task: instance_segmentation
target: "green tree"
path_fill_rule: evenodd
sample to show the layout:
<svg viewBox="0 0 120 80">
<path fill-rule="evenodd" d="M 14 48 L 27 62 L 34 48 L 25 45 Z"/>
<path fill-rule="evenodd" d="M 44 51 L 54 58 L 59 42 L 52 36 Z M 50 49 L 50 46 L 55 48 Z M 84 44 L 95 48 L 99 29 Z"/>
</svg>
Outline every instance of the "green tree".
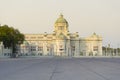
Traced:
<svg viewBox="0 0 120 80">
<path fill-rule="evenodd" d="M 0 26 L 0 41 L 2 41 L 5 47 L 11 48 L 12 49 L 12 53 L 11 57 L 15 57 L 16 55 L 16 49 L 17 45 L 20 45 L 24 40 L 24 35 L 21 33 L 20 32 L 18 29 L 14 29 L 13 27 L 9 27 L 8 25 L 2 25 L 4 26 Z"/>
</svg>

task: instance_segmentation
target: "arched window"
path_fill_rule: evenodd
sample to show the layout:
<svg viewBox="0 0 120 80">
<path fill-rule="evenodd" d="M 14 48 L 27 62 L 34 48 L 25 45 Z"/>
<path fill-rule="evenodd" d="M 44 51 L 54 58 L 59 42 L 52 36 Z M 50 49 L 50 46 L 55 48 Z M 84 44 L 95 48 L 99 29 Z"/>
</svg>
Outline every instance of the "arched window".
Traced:
<svg viewBox="0 0 120 80">
<path fill-rule="evenodd" d="M 64 30 L 64 27 L 63 26 L 59 26 L 58 29 L 59 30 Z"/>
</svg>

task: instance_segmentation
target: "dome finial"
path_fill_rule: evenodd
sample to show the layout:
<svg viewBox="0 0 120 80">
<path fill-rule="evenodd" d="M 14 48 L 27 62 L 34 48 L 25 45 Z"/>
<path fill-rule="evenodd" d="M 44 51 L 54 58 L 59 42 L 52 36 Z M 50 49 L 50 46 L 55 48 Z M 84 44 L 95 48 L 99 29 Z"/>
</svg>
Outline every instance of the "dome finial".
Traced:
<svg viewBox="0 0 120 80">
<path fill-rule="evenodd" d="M 94 35 L 96 35 L 95 31 L 93 34 Z"/>
<path fill-rule="evenodd" d="M 63 14 L 61 13 L 60 12 L 60 17 L 64 18 L 63 17 Z"/>
</svg>

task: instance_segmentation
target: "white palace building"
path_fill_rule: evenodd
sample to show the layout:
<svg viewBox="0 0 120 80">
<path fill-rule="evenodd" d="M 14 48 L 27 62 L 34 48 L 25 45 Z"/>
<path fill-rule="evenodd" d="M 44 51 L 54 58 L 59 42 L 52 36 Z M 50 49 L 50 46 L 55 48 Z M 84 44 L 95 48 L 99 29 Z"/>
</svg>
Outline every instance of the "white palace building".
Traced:
<svg viewBox="0 0 120 80">
<path fill-rule="evenodd" d="M 54 32 L 50 34 L 45 33 L 43 34 L 25 34 L 25 39 L 24 44 L 21 45 L 20 53 L 24 55 L 35 55 L 42 56 L 40 55 L 49 56 L 102 56 L 102 37 L 98 35 L 95 33 L 93 33 L 90 37 L 84 38 L 80 38 L 78 34 L 78 32 L 74 33 L 70 33 L 69 30 L 69 25 L 67 21 L 63 16 L 62 13 L 56 21 L 55 20 L 54 28 Z"/>
<path fill-rule="evenodd" d="M 67 21 L 63 16 L 62 13 L 56 21 L 55 20 L 54 28 L 54 32 L 50 34 L 46 33 L 46 32 L 42 34 L 24 34 L 25 36 L 25 40 L 23 44 L 21 44 L 18 50 L 18 53 L 23 56 L 32 56 L 30 55 L 35 56 L 102 56 L 102 37 L 100 36 L 95 33 L 94 32 L 91 36 L 84 38 L 79 37 L 79 36 L 78 32 L 72 33 L 69 32 L 69 25 Z"/>
</svg>

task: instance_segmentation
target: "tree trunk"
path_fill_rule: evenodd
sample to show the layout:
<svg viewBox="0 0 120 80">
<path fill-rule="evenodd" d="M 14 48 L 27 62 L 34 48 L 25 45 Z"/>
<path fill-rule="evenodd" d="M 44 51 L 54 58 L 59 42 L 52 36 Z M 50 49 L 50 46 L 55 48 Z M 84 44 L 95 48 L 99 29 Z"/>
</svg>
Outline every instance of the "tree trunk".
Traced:
<svg viewBox="0 0 120 80">
<path fill-rule="evenodd" d="M 14 43 L 11 43 L 12 55 L 11 56 L 12 58 L 16 58 L 16 48 Z"/>
</svg>

